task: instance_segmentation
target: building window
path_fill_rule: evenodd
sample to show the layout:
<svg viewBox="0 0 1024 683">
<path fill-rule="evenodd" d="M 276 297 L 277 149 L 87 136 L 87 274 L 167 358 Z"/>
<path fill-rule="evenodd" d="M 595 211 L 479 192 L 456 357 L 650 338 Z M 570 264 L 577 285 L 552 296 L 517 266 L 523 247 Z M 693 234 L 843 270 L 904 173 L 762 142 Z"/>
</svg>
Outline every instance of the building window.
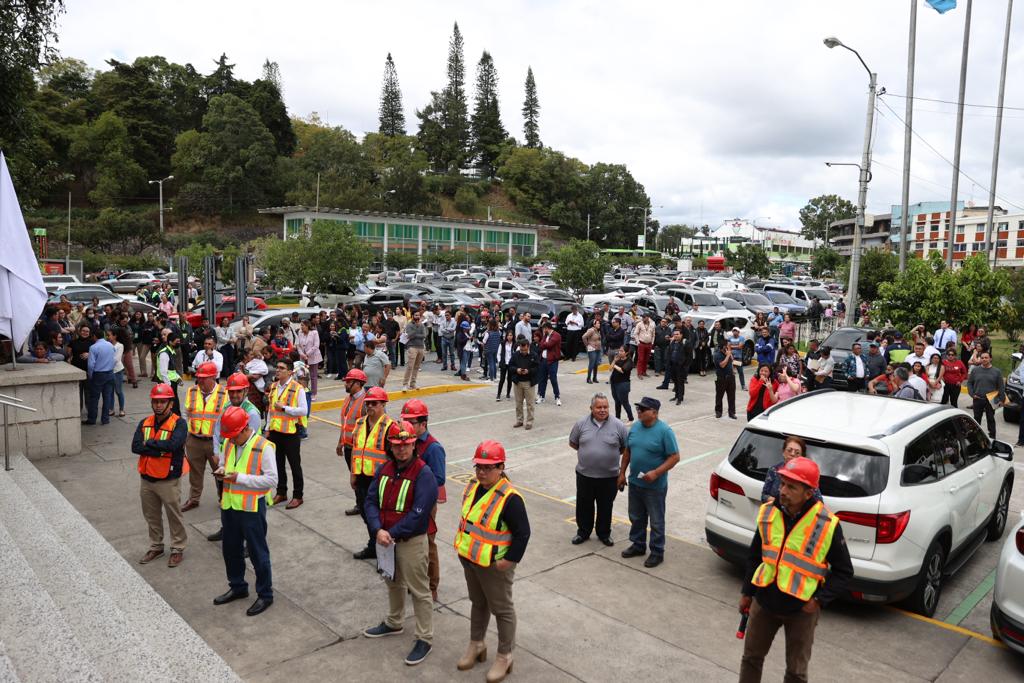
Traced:
<svg viewBox="0 0 1024 683">
<path fill-rule="evenodd" d="M 364 237 L 383 239 L 384 233 L 384 223 L 355 222 L 354 227 L 357 235 Z"/>
<path fill-rule="evenodd" d="M 962 224 L 958 224 L 956 228 L 956 234 L 961 235 L 959 234 L 964 234 L 964 225 Z"/>
<path fill-rule="evenodd" d="M 512 240 L 512 250 L 514 256 L 525 257 L 533 255 L 534 251 L 535 235 L 531 233 L 521 233 L 515 232 L 511 234 Z"/>
<path fill-rule="evenodd" d="M 493 231 L 489 230 L 484 233 L 485 242 L 484 249 L 488 251 L 507 251 L 509 243 L 509 233 L 506 231 Z"/>
<path fill-rule="evenodd" d="M 457 244 L 479 246 L 481 242 L 481 230 L 474 230 L 457 228 L 455 231 L 455 241 Z"/>
<path fill-rule="evenodd" d="M 304 221 L 304 219 L 286 219 L 286 233 L 289 238 L 297 236 L 302 233 Z"/>
<path fill-rule="evenodd" d="M 1001 239 L 997 241 L 996 246 L 997 249 L 1003 249 L 1007 248 L 1007 240 L 1005 239 Z"/>
<path fill-rule="evenodd" d="M 1016 245 L 1017 248 L 1024 248 L 1024 236 L 1020 236 L 1017 240 Z"/>
<path fill-rule="evenodd" d="M 956 243 L 954 249 L 954 253 L 962 253 L 966 252 L 967 245 L 964 243 Z"/>
<path fill-rule="evenodd" d="M 997 231 L 1007 231 L 1008 229 L 1008 222 L 1002 222 L 997 225 Z"/>
<path fill-rule="evenodd" d="M 933 250 L 938 249 L 938 242 L 936 241 L 931 241 L 929 245 L 929 249 Z"/>
</svg>

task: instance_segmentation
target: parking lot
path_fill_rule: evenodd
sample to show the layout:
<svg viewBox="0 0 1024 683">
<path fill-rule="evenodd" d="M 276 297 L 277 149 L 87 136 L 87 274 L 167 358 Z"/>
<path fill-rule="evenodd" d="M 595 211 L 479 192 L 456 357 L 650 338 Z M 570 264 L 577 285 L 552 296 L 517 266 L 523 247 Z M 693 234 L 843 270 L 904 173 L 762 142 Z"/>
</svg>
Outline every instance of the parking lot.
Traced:
<svg viewBox="0 0 1024 683">
<path fill-rule="evenodd" d="M 683 406 L 664 402 L 661 417 L 677 431 L 682 462 L 671 472 L 667 508 L 668 543 L 665 564 L 650 570 L 618 556 L 627 543 L 626 495 L 616 499 L 612 549 L 593 541 L 572 546 L 575 453 L 566 446 L 572 422 L 586 414 L 594 386 L 584 383 L 583 362 L 562 364 L 562 406 L 538 405 L 534 430 L 513 429 L 513 404 L 494 401 L 495 385 L 423 396 L 431 412 L 432 433 L 448 448 L 449 500 L 457 500 L 475 444 L 485 437 L 501 440 L 509 450 L 509 476 L 525 496 L 534 532 L 515 580 L 519 628 L 515 675 L 521 680 L 608 680 L 630 676 L 656 680 L 735 680 L 742 648 L 734 636 L 741 574 L 710 551 L 702 537 L 709 474 L 743 427 L 745 421 L 713 417 L 713 379 L 693 376 Z M 406 671 L 401 661 L 410 643 L 405 636 L 374 642 L 358 636 L 363 628 L 379 621 L 386 604 L 385 592 L 370 563 L 350 558 L 366 539 L 359 519 L 341 515 L 354 499 L 335 452 L 337 409 L 315 412 L 303 450 L 307 504 L 289 513 L 276 507 L 269 515 L 276 601 L 267 616 L 248 620 L 239 609 L 213 608 L 209 600 L 223 590 L 223 566 L 218 546 L 201 538 L 219 526 L 214 496 L 208 489 L 199 508 L 186 514 L 191 538 L 183 566 L 170 571 L 160 563 L 135 567 L 244 679 L 262 680 L 344 674 L 348 679 L 390 680 Z M 841 604 L 828 608 L 818 630 L 811 669 L 814 680 L 1009 680 L 1020 676 L 1021 660 L 990 638 L 988 614 L 998 543 L 986 544 L 946 587 L 935 619 L 925 619 L 893 607 Z M 88 447 L 81 455 L 37 461 L 36 465 L 132 564 L 147 546 L 145 526 L 138 508 L 137 477 L 129 447 L 131 429 L 146 409 L 141 390 L 130 394 L 134 415 L 85 434 Z M 435 621 L 435 651 L 414 673 L 419 680 L 477 680 L 479 671 L 459 675 L 453 666 L 468 637 L 468 601 L 456 554 L 447 551 L 457 523 L 456 504 L 441 505 L 438 520 L 443 575 Z M 770 655 L 765 680 L 781 679 L 784 649 L 780 645 Z M 632 397 L 667 395 L 651 380 L 634 381 Z M 428 363 L 423 385 L 449 384 L 453 378 Z M 341 384 L 328 381 L 320 391 L 320 402 L 342 397 Z M 1019 486 L 1012 497 L 1012 520 L 1024 502 Z M 397 415 L 401 401 L 396 392 L 388 413 Z"/>
</svg>

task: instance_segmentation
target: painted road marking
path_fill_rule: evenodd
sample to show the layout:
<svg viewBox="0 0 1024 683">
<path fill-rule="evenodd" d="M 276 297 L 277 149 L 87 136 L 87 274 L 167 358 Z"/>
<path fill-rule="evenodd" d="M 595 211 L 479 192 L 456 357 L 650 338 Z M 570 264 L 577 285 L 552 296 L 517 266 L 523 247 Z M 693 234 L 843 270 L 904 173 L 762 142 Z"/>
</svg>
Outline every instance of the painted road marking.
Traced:
<svg viewBox="0 0 1024 683">
<path fill-rule="evenodd" d="M 944 621 L 948 624 L 958 626 L 994 587 L 996 570 L 992 570 L 961 602 Z"/>
</svg>

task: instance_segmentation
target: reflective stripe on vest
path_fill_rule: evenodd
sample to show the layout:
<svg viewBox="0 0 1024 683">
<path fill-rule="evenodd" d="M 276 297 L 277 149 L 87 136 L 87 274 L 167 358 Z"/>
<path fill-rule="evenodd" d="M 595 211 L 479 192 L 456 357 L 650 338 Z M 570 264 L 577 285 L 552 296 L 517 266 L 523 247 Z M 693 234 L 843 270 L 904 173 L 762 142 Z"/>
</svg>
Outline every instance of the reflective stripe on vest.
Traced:
<svg viewBox="0 0 1024 683">
<path fill-rule="evenodd" d="M 271 442 L 254 433 L 239 451 L 230 440 L 224 439 L 224 474 L 235 472 L 250 475 L 262 474 L 262 458 Z M 240 511 L 257 512 L 259 499 L 264 496 L 269 508 L 273 503 L 272 489 L 254 490 L 242 488 L 237 484 L 224 479 L 221 500 L 221 508 L 225 510 L 231 509 Z"/>
<path fill-rule="evenodd" d="M 497 523 L 506 502 L 511 495 L 519 495 L 506 478 L 502 478 L 497 484 L 481 496 L 475 505 L 473 501 L 480 482 L 473 481 L 468 484 L 464 493 L 461 520 L 454 544 L 460 556 L 480 566 L 487 567 L 493 562 L 504 557 L 511 543 L 511 533 L 504 521 Z"/>
<path fill-rule="evenodd" d="M 216 384 L 212 392 L 204 398 L 198 385 L 191 386 L 186 393 L 185 405 L 188 416 L 188 430 L 190 434 L 206 437 L 212 436 L 215 422 L 219 420 L 228 404 L 227 393 L 220 384 Z"/>
<path fill-rule="evenodd" d="M 363 409 L 365 397 L 365 391 L 361 390 L 358 395 L 351 395 L 346 398 L 341 409 L 341 419 L 342 441 L 343 446 L 353 447 L 354 443 L 354 436 L 357 424 L 359 418 L 363 416 Z"/>
<path fill-rule="evenodd" d="M 351 472 L 357 475 L 373 476 L 375 469 L 386 461 L 386 435 L 393 421 L 386 413 L 377 422 L 368 433 L 366 428 L 369 418 L 365 416 L 359 418 L 355 435 L 351 468 Z"/>
<path fill-rule="evenodd" d="M 173 453 L 164 452 L 157 456 L 139 455 L 138 470 L 140 474 L 156 479 L 166 479 L 170 472 L 172 464 Z M 155 421 L 155 415 L 150 415 L 144 420 L 142 426 L 143 437 L 144 441 L 154 439 L 163 441 L 170 438 L 179 418 L 177 414 L 172 413 L 170 417 L 154 433 Z M 189 468 L 187 458 L 182 457 L 182 475 L 189 472 Z"/>
<path fill-rule="evenodd" d="M 298 425 L 307 426 L 307 420 L 305 416 L 290 416 L 280 408 L 285 407 L 298 408 L 298 392 L 306 390 L 294 380 L 289 379 L 282 396 L 278 396 L 278 385 L 276 381 L 271 387 L 269 398 L 270 404 L 268 410 L 268 431 L 274 431 L 286 434 L 293 434 L 297 432 Z"/>
<path fill-rule="evenodd" d="M 175 363 L 176 353 L 168 346 L 163 346 L 158 352 L 158 356 L 164 354 L 168 356 L 167 365 L 167 370 L 166 377 L 159 379 L 166 380 L 167 383 L 180 382 L 180 377 L 175 368 Z"/>
<path fill-rule="evenodd" d="M 825 560 L 837 525 L 840 521 L 819 501 L 809 509 L 793 527 L 787 536 L 781 510 L 772 504 L 762 505 L 759 511 L 757 525 L 762 542 L 762 561 L 753 575 L 752 584 L 763 587 L 776 583 L 780 591 L 804 601 L 810 600 L 827 575 L 827 564 Z"/>
<path fill-rule="evenodd" d="M 400 513 L 406 512 L 406 501 L 411 482 L 409 479 L 400 479 L 401 483 L 399 489 L 394 511 Z M 378 491 L 379 505 L 383 508 L 386 489 L 388 485 L 394 478 L 385 475 L 381 475 L 378 485 Z"/>
</svg>

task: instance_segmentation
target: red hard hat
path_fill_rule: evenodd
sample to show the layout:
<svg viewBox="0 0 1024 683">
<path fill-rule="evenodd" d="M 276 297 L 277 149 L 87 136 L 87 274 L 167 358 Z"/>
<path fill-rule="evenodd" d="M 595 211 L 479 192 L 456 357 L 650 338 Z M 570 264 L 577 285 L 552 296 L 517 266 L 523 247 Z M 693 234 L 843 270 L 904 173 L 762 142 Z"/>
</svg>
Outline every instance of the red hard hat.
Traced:
<svg viewBox="0 0 1024 683">
<path fill-rule="evenodd" d="M 151 390 L 150 395 L 150 399 L 167 399 L 174 400 L 174 392 L 171 386 L 165 383 L 155 385 Z"/>
<path fill-rule="evenodd" d="M 426 418 L 429 414 L 427 406 L 420 399 L 411 399 L 404 404 L 401 410 L 401 416 L 403 420 L 407 420 L 419 418 Z"/>
<path fill-rule="evenodd" d="M 805 457 L 797 457 L 790 460 L 780 467 L 778 471 L 779 476 L 804 484 L 812 488 L 818 488 L 819 484 L 820 474 L 819 467 L 815 461 Z"/>
<path fill-rule="evenodd" d="M 388 396 L 385 390 L 380 387 L 372 387 L 366 392 L 364 401 L 375 401 L 388 402 Z"/>
<path fill-rule="evenodd" d="M 417 438 L 414 426 L 409 422 L 404 420 L 400 423 L 396 422 L 391 425 L 388 434 L 388 440 L 392 443 L 414 443 Z"/>
<path fill-rule="evenodd" d="M 485 465 L 499 463 L 504 463 L 506 459 L 506 454 L 503 446 L 500 442 L 493 440 L 485 440 L 478 445 L 474 454 L 473 463 Z"/>
<path fill-rule="evenodd" d="M 368 380 L 367 376 L 362 370 L 354 368 L 348 371 L 346 375 L 344 376 L 343 381 L 358 381 L 365 384 Z"/>
<path fill-rule="evenodd" d="M 238 435 L 248 424 L 249 417 L 247 412 L 243 409 L 235 406 L 230 406 L 225 412 L 221 418 L 221 436 L 225 438 L 232 438 Z"/>
<path fill-rule="evenodd" d="M 215 363 L 211 362 L 204 362 L 198 366 L 195 377 L 200 378 L 205 378 L 216 377 L 218 373 Z"/>
<path fill-rule="evenodd" d="M 227 383 L 227 390 L 246 390 L 249 388 L 250 384 L 248 377 L 244 373 L 236 372 L 229 377 Z"/>
</svg>

